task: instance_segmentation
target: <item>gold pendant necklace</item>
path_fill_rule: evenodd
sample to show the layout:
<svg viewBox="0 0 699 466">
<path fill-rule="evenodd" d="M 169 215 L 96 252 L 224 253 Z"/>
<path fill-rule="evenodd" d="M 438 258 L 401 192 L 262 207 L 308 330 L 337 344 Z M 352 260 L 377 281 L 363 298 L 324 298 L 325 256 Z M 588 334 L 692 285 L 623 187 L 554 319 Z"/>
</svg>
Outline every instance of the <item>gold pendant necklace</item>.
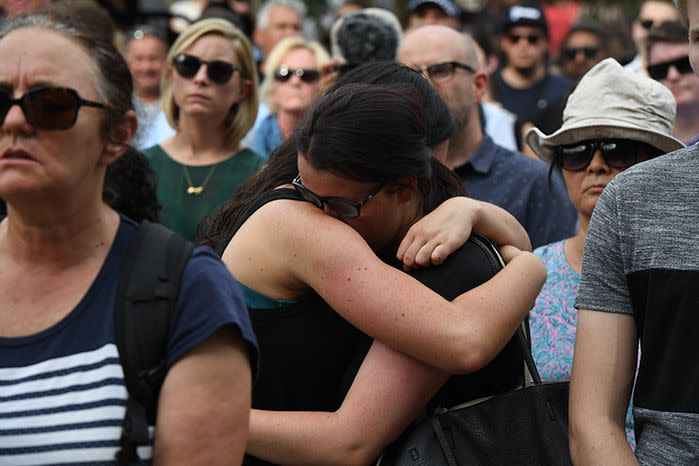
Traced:
<svg viewBox="0 0 699 466">
<path fill-rule="evenodd" d="M 215 170 L 217 165 L 214 165 L 209 171 L 202 184 L 198 186 L 194 186 L 190 175 L 186 166 L 182 165 L 188 186 L 186 190 L 186 193 L 191 196 L 198 196 L 203 193 Z"/>
</svg>

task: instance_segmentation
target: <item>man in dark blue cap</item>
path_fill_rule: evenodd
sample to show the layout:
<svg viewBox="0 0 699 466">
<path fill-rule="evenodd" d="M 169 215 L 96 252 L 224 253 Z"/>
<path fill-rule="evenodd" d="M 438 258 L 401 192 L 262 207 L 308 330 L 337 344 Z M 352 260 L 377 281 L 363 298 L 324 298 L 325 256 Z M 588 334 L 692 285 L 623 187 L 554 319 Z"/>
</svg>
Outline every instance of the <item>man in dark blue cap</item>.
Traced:
<svg viewBox="0 0 699 466">
<path fill-rule="evenodd" d="M 505 66 L 492 75 L 491 89 L 493 97 L 507 109 L 516 115 L 520 121 L 538 123 L 533 117 L 544 112 L 551 102 L 569 91 L 571 83 L 568 78 L 550 74 L 548 66 L 548 27 L 542 9 L 535 5 L 520 4 L 509 7 L 502 24 L 503 32 L 500 44 L 505 58 Z"/>
</svg>

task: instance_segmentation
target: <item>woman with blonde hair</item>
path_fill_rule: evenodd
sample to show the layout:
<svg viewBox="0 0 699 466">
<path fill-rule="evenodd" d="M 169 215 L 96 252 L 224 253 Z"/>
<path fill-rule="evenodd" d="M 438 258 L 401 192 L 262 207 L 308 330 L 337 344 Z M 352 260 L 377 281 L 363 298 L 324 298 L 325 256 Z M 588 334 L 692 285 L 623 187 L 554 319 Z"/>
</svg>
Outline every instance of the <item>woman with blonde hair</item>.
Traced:
<svg viewBox="0 0 699 466">
<path fill-rule="evenodd" d="M 258 89 L 257 76 L 250 43 L 241 31 L 225 20 L 217 19 L 206 19 L 193 24 L 180 35 L 168 53 L 162 86 L 162 100 L 165 113 L 170 124 L 177 132 L 174 136 L 145 151 L 158 177 L 158 197 L 163 206 L 161 222 L 190 240 L 194 240 L 199 222 L 233 195 L 238 186 L 262 166 L 263 160 L 251 150 L 241 146 L 240 141 L 252 126 L 256 116 L 258 104 Z"/>
<path fill-rule="evenodd" d="M 289 137 L 305 116 L 311 105 L 320 95 L 320 70 L 329 60 L 329 55 L 319 43 L 308 41 L 300 37 L 290 37 L 279 42 L 270 53 L 266 60 L 264 71 L 266 78 L 261 87 L 261 96 L 263 101 L 269 108 L 271 113 L 263 119 L 255 133 L 252 149 L 265 158 L 285 140 Z"/>
</svg>

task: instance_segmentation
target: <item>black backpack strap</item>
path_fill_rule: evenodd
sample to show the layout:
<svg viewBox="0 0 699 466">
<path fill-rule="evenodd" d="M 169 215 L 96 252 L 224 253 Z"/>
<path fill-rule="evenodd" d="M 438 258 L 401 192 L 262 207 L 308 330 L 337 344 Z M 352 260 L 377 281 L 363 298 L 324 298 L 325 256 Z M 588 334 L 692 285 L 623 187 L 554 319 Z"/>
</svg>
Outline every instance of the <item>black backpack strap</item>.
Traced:
<svg viewBox="0 0 699 466">
<path fill-rule="evenodd" d="M 149 444 L 148 425 L 155 425 L 159 392 L 165 376 L 165 369 L 167 346 L 183 270 L 192 253 L 193 245 L 175 233 L 158 224 L 143 221 L 126 257 L 117 293 L 115 312 L 116 340 L 128 395 L 117 460 L 121 466 L 139 461 L 136 447 Z"/>
</svg>

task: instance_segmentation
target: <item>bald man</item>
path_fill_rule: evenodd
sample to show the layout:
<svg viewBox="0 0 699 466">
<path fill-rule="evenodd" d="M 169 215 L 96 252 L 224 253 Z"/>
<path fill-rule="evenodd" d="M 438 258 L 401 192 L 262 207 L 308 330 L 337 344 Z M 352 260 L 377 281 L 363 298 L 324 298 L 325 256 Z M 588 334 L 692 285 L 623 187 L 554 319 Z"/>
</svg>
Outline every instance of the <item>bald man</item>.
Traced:
<svg viewBox="0 0 699 466">
<path fill-rule="evenodd" d="M 575 232 L 577 214 L 569 200 L 561 177 L 556 173 L 552 176 L 550 190 L 548 182 L 548 165 L 497 145 L 490 137 L 484 134 L 479 113 L 479 105 L 488 85 L 488 75 L 480 70 L 476 49 L 472 40 L 445 26 L 424 26 L 410 32 L 405 36 L 399 51 L 399 60 L 407 65 L 419 68 L 446 100 L 458 127 L 450 141 L 446 164 L 463 180 L 465 189 L 471 197 L 498 205 L 516 217 L 529 234 L 533 248 L 572 236 Z"/>
</svg>

